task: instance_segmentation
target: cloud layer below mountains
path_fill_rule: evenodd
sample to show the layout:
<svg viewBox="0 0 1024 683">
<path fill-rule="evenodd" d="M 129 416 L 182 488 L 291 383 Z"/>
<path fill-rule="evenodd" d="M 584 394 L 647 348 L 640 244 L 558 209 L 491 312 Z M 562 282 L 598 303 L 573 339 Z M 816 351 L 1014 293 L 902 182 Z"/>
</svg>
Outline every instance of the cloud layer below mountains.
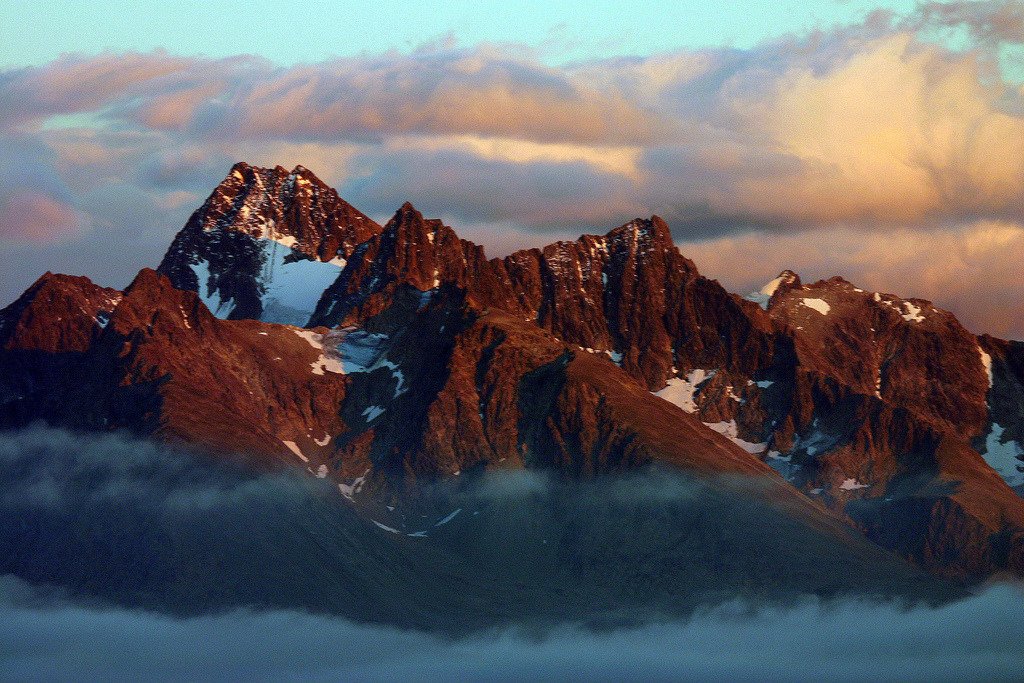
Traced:
<svg viewBox="0 0 1024 683">
<path fill-rule="evenodd" d="M 838 591 L 830 601 L 803 595 L 782 599 L 731 585 L 731 572 L 746 561 L 753 571 L 741 585 L 815 581 L 805 565 L 791 561 L 802 552 L 800 537 L 757 508 L 716 504 L 704 488 L 672 477 L 630 479 L 568 490 L 537 474 L 522 473 L 485 480 L 462 499 L 466 510 L 443 528 L 459 529 L 448 544 L 438 527 L 430 525 L 427 539 L 398 538 L 361 520 L 324 482 L 285 474 L 257 476 L 244 470 L 115 435 L 80 435 L 38 426 L 0 439 L 0 558 L 0 680 L 306 680 L 794 680 L 1013 680 L 1019 677 L 1024 596 L 1019 587 L 1001 583 L 960 601 L 880 600 L 876 591 Z M 644 597 L 662 594 L 668 576 L 675 596 L 709 579 L 720 594 L 681 612 L 644 604 Z M 448 623 L 468 607 L 480 611 L 481 587 L 496 588 L 505 572 L 518 572 L 511 594 L 490 594 L 485 613 L 509 613 L 465 630 Z M 629 619 L 594 620 L 599 605 L 625 584 Z M 580 550 L 531 575 L 527 568 L 546 548 L 576 542 Z M 811 549 L 815 566 L 834 576 L 830 552 Z M 423 563 L 455 555 L 453 565 L 423 573 Z M 659 557 L 659 546 L 682 548 L 689 543 L 695 552 Z M 465 532 L 490 516 L 484 535 L 472 541 Z M 566 569 L 579 572 L 571 583 L 557 584 L 558 573 Z M 546 581 L 553 589 L 538 603 L 532 594 Z M 881 566 L 880 580 L 893 585 L 900 577 Z M 571 591 L 588 584 L 596 588 L 583 599 Z M 488 564 L 488 542 L 504 551 Z M 458 573 L 466 563 L 479 565 L 469 578 Z M 785 546 L 793 558 L 779 558 L 773 544 Z M 609 566 L 591 563 L 626 552 Z"/>
<path fill-rule="evenodd" d="M 967 680 L 1014 680 L 1020 675 L 1020 637 L 1024 624 L 1020 590 L 1002 585 L 977 596 L 942 608 L 905 610 L 891 605 L 855 601 L 824 607 L 814 602 L 787 609 L 765 610 L 737 603 L 707 611 L 686 622 L 653 623 L 643 627 L 598 633 L 568 626 L 540 636 L 514 628 L 462 639 L 441 638 L 428 633 L 357 624 L 343 619 L 286 611 L 242 611 L 189 619 L 175 619 L 155 613 L 75 604 L 50 591 L 35 589 L 11 577 L 0 577 L 0 679 L 21 680 L 187 679 L 192 680 L 535 680 L 665 680 L 798 681 L 885 680 L 920 681 Z"/>
<path fill-rule="evenodd" d="M 524 47 L 512 45 L 438 46 L 284 68 L 252 55 L 216 60 L 159 53 L 68 55 L 49 64 L 0 72 L 0 141 L 10 153 L 0 177 L 0 222 L 7 300 L 45 268 L 87 273 L 113 285 L 123 284 L 136 268 L 156 262 L 172 235 L 235 161 L 310 167 L 362 210 L 382 219 L 406 200 L 456 226 L 473 226 L 474 236 L 496 250 L 586 231 L 606 230 L 639 215 L 661 214 L 697 256 L 714 244 L 738 248 L 727 255 L 738 264 L 756 260 L 765 276 L 796 264 L 816 273 L 830 266 L 913 296 L 931 297 L 963 316 L 977 330 L 1024 337 L 1024 314 L 988 297 L 992 289 L 1024 295 L 1024 284 L 963 272 L 954 291 L 939 287 L 919 270 L 971 247 L 972 236 L 994 224 L 1018 232 L 1024 224 L 1024 90 L 1000 69 L 1001 47 L 1021 41 L 1021 16 L 1010 2 L 929 3 L 907 18 L 877 12 L 863 23 L 765 43 L 748 50 L 720 48 L 552 66 Z M 1020 259 L 1014 249 L 993 249 L 984 257 L 992 273 L 1005 273 Z M 892 234 L 897 246 L 870 266 L 857 261 Z M 962 49 L 952 50 L 931 39 L 955 28 L 969 37 Z M 809 262 L 804 247 L 823 256 Z"/>
</svg>

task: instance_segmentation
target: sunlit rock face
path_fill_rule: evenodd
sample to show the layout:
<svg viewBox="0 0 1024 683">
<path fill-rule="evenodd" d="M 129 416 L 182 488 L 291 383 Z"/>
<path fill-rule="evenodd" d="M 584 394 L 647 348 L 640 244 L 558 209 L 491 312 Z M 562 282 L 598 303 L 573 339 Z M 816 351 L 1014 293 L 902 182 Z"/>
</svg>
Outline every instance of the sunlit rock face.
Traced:
<svg viewBox="0 0 1024 683">
<path fill-rule="evenodd" d="M 422 486 L 496 469 L 542 469 L 581 479 L 664 464 L 705 476 L 744 475 L 775 481 L 774 495 L 814 518 L 843 521 L 897 554 L 939 573 L 966 578 L 1024 568 L 1024 462 L 1024 353 L 1020 343 L 973 336 L 953 316 L 926 301 L 864 290 L 838 277 L 806 285 L 788 270 L 745 299 L 706 278 L 675 247 L 661 218 L 636 219 L 610 231 L 492 259 L 450 227 L 405 203 L 382 228 L 352 207 L 305 169 L 262 169 L 238 163 L 177 236 L 157 272 L 145 269 L 124 292 L 103 289 L 82 278 L 47 274 L 0 314 L 0 425 L 17 428 L 39 419 L 82 430 L 118 430 L 225 454 L 241 452 L 260 468 L 294 466 L 334 485 L 346 500 L 412 497 Z"/>
</svg>

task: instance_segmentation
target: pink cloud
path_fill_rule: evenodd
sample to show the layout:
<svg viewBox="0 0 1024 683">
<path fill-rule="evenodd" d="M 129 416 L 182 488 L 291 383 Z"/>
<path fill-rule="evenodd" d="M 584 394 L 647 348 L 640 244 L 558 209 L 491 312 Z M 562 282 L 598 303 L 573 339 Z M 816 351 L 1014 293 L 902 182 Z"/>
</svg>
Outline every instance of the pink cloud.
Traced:
<svg viewBox="0 0 1024 683">
<path fill-rule="evenodd" d="M 0 204 L 0 238 L 14 242 L 25 242 L 41 244 L 61 242 L 77 237 L 84 227 L 82 216 L 71 207 L 45 194 L 21 191 L 6 197 Z"/>
<path fill-rule="evenodd" d="M 663 215 L 701 267 L 736 289 L 752 288 L 788 266 L 813 279 L 839 273 L 867 287 L 927 298 L 955 311 L 973 329 L 1024 337 L 1017 261 L 1024 245 L 1011 229 L 984 232 L 980 226 L 1024 226 L 1024 91 L 1000 80 L 990 43 L 1016 39 L 1019 15 L 1013 2 L 928 4 L 911 23 L 876 14 L 864 24 L 770 42 L 745 50 L 701 50 L 552 67 L 515 45 L 459 48 L 447 42 L 410 54 L 386 53 L 283 68 L 254 57 L 214 60 L 161 53 L 64 57 L 44 66 L 0 72 L 0 145 L 10 152 L 6 172 L 0 168 L 0 240 L 40 244 L 82 234 L 82 225 L 105 226 L 108 239 L 168 241 L 190 210 L 236 160 L 313 168 L 362 210 L 384 218 L 406 199 L 498 251 L 611 228 L 635 216 Z M 928 42 L 928 29 L 955 25 L 973 30 L 975 45 L 956 52 Z M 96 113 L 82 126 L 46 125 L 51 116 L 82 112 Z"/>
</svg>

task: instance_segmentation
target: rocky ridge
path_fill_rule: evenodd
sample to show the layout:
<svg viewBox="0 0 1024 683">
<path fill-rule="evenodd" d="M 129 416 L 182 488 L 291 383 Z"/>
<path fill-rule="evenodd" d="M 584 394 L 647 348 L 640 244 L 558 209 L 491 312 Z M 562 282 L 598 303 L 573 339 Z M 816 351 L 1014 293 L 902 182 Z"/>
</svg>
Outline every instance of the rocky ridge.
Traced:
<svg viewBox="0 0 1024 683">
<path fill-rule="evenodd" d="M 344 496 L 397 495 L 421 483 L 490 468 L 545 468 L 575 477 L 627 470 L 658 462 L 706 473 L 747 474 L 788 481 L 797 500 L 823 512 L 828 507 L 879 544 L 939 573 L 977 577 L 999 569 L 1024 572 L 1024 501 L 1020 496 L 1024 420 L 1024 344 L 973 335 L 929 302 L 862 290 L 839 278 L 806 285 L 788 270 L 748 300 L 729 293 L 678 252 L 661 218 L 637 219 L 608 233 L 487 260 L 483 250 L 406 203 L 383 228 L 355 210 L 306 170 L 260 169 L 239 163 L 180 232 L 157 271 L 143 271 L 123 294 L 74 277 L 46 275 L 0 315 L 0 425 L 14 428 L 38 418 L 83 430 L 119 429 L 225 453 L 243 452 L 264 468 L 290 463 L 336 481 Z"/>
</svg>

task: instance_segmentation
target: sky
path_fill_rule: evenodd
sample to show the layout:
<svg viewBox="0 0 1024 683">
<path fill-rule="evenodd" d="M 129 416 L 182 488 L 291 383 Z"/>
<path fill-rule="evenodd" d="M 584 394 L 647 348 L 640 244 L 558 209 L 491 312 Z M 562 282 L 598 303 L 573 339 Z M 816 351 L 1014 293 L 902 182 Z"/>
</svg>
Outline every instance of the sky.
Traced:
<svg viewBox="0 0 1024 683">
<path fill-rule="evenodd" d="M 276 3 L 0 2 L 0 301 L 11 301 L 45 270 L 88 275 L 102 284 L 123 287 L 140 267 L 157 265 L 174 234 L 236 161 L 309 167 L 361 210 L 382 221 L 406 200 L 486 247 L 491 255 L 613 228 L 635 217 L 659 214 L 669 222 L 679 247 L 708 275 L 743 294 L 790 267 L 808 281 L 839 274 L 867 289 L 929 299 L 955 313 L 973 331 L 1024 339 L 1024 280 L 1018 273 L 1024 246 L 1024 7 L 1020 0 L 928 2 L 814 1 L 676 2 Z"/>
</svg>

